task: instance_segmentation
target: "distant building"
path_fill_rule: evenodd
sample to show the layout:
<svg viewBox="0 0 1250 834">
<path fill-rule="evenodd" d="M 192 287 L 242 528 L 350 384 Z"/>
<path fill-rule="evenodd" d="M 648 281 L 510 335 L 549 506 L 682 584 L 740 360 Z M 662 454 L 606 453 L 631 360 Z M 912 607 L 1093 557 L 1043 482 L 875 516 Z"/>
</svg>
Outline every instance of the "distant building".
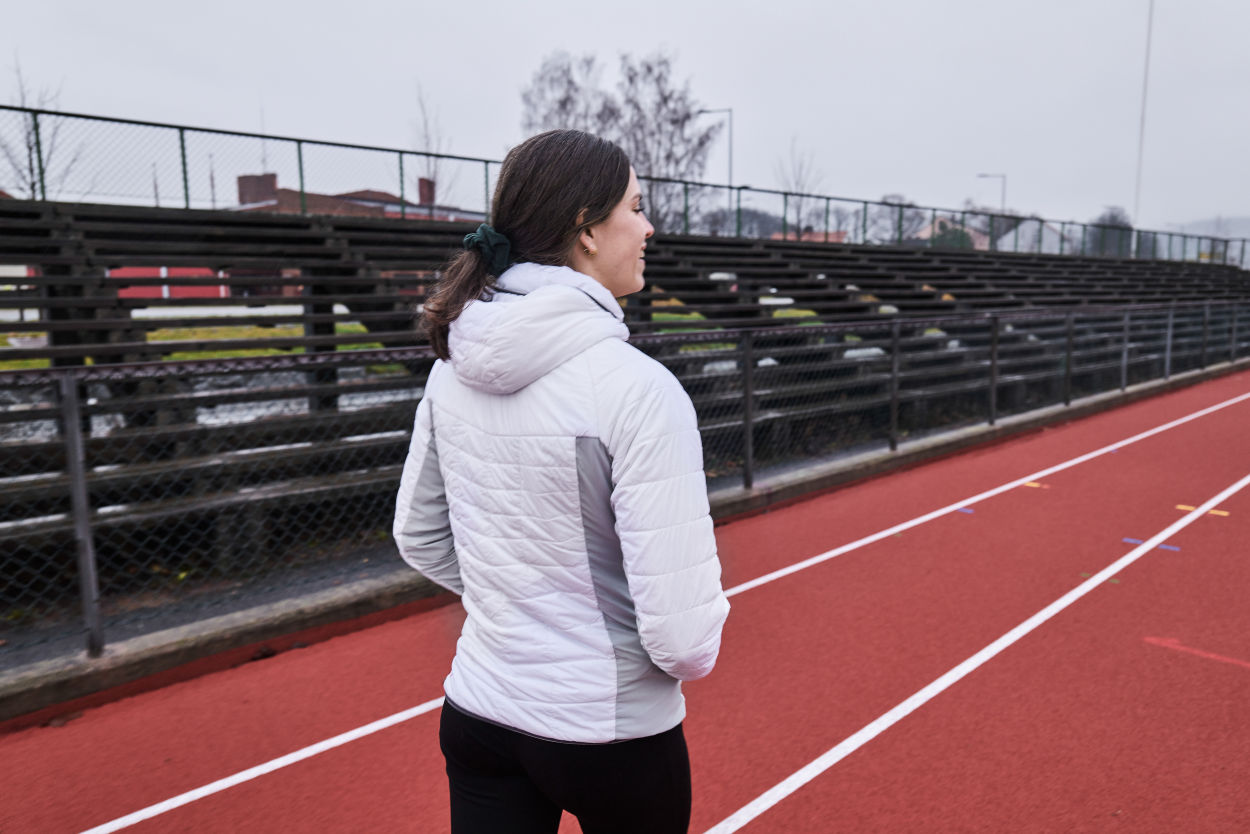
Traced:
<svg viewBox="0 0 1250 834">
<path fill-rule="evenodd" d="M 418 181 L 418 199 L 416 203 L 387 192 L 369 189 L 331 195 L 304 191 L 302 197 L 298 190 L 278 187 L 276 173 L 266 173 L 255 175 L 241 175 L 237 180 L 239 205 L 235 211 L 262 211 L 297 214 L 302 213 L 347 216 L 381 217 L 401 219 L 476 222 L 485 222 L 485 213 L 446 205 L 435 203 L 435 182 L 423 177 Z"/>
</svg>

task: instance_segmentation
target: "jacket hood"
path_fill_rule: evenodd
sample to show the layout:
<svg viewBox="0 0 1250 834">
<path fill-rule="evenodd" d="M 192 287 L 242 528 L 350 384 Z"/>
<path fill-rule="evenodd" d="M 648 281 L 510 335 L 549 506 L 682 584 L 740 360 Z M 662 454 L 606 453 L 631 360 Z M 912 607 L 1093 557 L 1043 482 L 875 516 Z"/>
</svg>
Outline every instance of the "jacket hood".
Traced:
<svg viewBox="0 0 1250 834">
<path fill-rule="evenodd" d="M 461 383 L 478 390 L 499 395 L 518 391 L 598 342 L 611 338 L 626 340 L 629 334 L 620 305 L 609 291 L 592 278 L 568 267 L 520 263 L 506 270 L 496 281 L 498 289 L 489 300 L 470 301 L 450 327 L 449 340 L 450 363 Z"/>
</svg>

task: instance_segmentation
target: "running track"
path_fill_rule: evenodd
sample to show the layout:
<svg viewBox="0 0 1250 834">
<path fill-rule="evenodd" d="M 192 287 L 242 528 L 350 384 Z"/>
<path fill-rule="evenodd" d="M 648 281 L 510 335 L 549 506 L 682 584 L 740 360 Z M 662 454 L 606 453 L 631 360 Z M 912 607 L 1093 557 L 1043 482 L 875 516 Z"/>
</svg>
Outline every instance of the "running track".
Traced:
<svg viewBox="0 0 1250 834">
<path fill-rule="evenodd" d="M 717 528 L 732 607 L 719 664 L 710 678 L 687 686 L 695 794 L 692 831 L 801 832 L 860 831 L 1245 831 L 1250 814 L 1250 485 L 1250 374 L 1242 373 L 885 477 Z M 455 603 L 400 620 L 92 709 L 59 727 L 43 727 L 0 736 L 0 832 L 137 831 L 447 831 L 445 785 L 437 746 L 438 698 L 463 614 Z M 310 747 L 354 730 L 360 735 L 324 750 Z"/>
</svg>

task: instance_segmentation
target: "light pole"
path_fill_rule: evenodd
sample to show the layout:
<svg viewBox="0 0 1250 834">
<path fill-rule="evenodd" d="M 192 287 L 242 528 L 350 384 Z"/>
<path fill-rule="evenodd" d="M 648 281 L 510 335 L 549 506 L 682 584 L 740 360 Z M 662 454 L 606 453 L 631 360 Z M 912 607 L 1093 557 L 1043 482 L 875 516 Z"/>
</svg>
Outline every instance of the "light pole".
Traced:
<svg viewBox="0 0 1250 834">
<path fill-rule="evenodd" d="M 1000 212 L 1005 215 L 1006 211 L 1006 198 L 1005 200 L 1007 181 L 1007 174 L 980 173 L 976 175 L 979 178 L 996 178 L 1001 180 L 1001 189 Z"/>
<path fill-rule="evenodd" d="M 1144 136 L 1146 124 L 1146 111 L 1151 45 L 1151 38 L 1153 23 L 1154 0 L 1150 0 L 1148 11 L 1148 21 L 1145 48 L 1145 64 L 1143 74 L 1143 87 L 1142 92 L 1138 150 L 1133 214 L 1132 222 L 1139 223 L 1139 216 L 1141 185 L 1142 165 L 1144 146 Z"/>
<path fill-rule="evenodd" d="M 720 113 L 728 113 L 728 183 L 728 203 L 730 215 L 733 211 L 733 108 L 700 109 L 696 115 Z"/>
</svg>

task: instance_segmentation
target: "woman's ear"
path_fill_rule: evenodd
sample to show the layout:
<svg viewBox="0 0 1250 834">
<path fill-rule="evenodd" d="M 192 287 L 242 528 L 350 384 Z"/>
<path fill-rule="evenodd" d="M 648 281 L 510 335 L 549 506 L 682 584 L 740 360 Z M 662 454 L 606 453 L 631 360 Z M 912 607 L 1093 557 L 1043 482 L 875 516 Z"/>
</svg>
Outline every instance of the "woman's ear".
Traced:
<svg viewBox="0 0 1250 834">
<path fill-rule="evenodd" d="M 597 246 L 593 227 L 588 227 L 579 234 L 577 244 L 579 248 L 584 254 L 592 256 L 597 255 Z"/>
</svg>

